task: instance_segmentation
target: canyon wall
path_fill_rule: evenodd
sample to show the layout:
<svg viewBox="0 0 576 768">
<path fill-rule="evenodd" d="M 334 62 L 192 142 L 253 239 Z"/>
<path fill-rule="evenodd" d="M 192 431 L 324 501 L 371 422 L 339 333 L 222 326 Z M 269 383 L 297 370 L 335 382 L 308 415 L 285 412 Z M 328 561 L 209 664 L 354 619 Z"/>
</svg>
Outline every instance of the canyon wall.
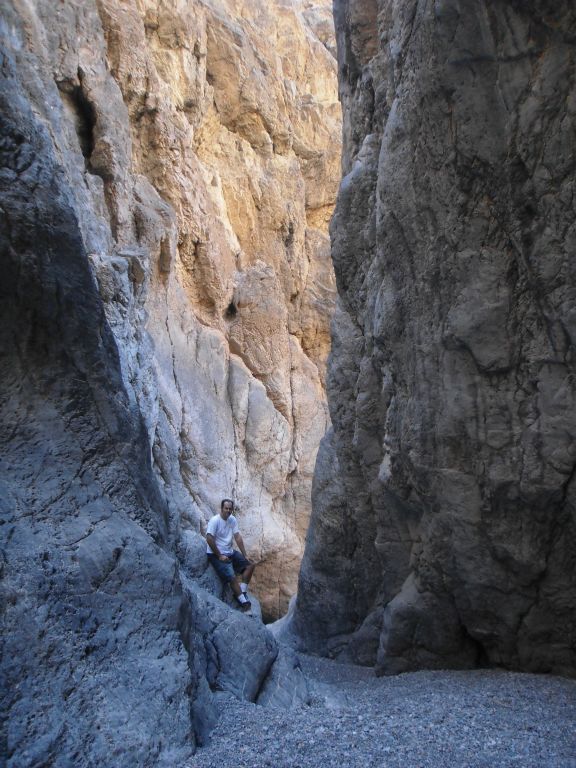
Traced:
<svg viewBox="0 0 576 768">
<path fill-rule="evenodd" d="M 204 527 L 224 496 L 234 496 L 249 555 L 261 562 L 255 587 L 265 616 L 277 617 L 293 594 L 310 510 L 310 490 L 317 446 L 328 425 L 324 380 L 335 291 L 327 231 L 340 173 L 340 121 L 330 8 L 306 2 L 91 0 L 82 3 L 15 0 L 4 5 L 0 16 L 1 294 L 0 476 L 2 608 L 2 724 L 0 754 L 7 765 L 181 765 L 207 733 L 215 713 L 212 691 L 224 689 L 251 700 L 267 692 L 264 682 L 280 655 L 277 644 L 258 619 L 227 608 L 218 578 L 206 564 Z"/>
<path fill-rule="evenodd" d="M 99 0 L 92 13 L 102 28 L 94 61 L 72 61 L 54 74 L 65 104 L 77 87 L 94 112 L 94 146 L 84 162 L 104 180 L 103 193 L 113 231 L 112 241 L 88 245 L 112 326 L 125 359 L 126 373 L 147 423 L 153 455 L 175 519 L 193 532 L 204 525 L 224 496 L 234 497 L 251 556 L 261 563 L 255 585 L 270 619 L 282 612 L 294 591 L 310 510 L 310 487 L 317 446 L 328 425 L 323 382 L 334 296 L 327 230 L 339 176 L 340 113 L 336 92 L 334 56 L 323 43 L 325 16 L 294 4 L 258 2 L 172 3 L 118 3 Z M 74 19 L 67 20 L 66 29 L 74 29 Z"/>
<path fill-rule="evenodd" d="M 340 111 L 328 8 L 308 8 L 309 3 L 225 2 L 95 2 L 59 5 L 55 16 L 52 3 L 14 4 L 16 23 L 7 16 L 5 29 L 32 103 L 53 136 L 62 169 L 76 197 L 75 205 L 85 247 L 119 351 L 124 384 L 145 419 L 155 468 L 166 495 L 172 527 L 200 531 L 223 497 L 234 496 L 251 555 L 262 563 L 256 582 L 267 616 L 281 614 L 294 591 L 310 509 L 310 487 L 318 442 L 328 427 L 324 377 L 335 292 L 327 230 L 340 174 Z"/>
<path fill-rule="evenodd" d="M 320 448 L 313 492 L 314 509 L 291 628 L 309 649 L 375 664 L 381 674 L 426 667 L 466 667 L 483 664 L 572 675 L 576 673 L 576 343 L 575 220 L 576 13 L 572 2 L 453 0 L 335 0 L 340 89 L 344 114 L 344 173 L 331 230 L 339 299 L 327 380 L 333 429 Z"/>
</svg>

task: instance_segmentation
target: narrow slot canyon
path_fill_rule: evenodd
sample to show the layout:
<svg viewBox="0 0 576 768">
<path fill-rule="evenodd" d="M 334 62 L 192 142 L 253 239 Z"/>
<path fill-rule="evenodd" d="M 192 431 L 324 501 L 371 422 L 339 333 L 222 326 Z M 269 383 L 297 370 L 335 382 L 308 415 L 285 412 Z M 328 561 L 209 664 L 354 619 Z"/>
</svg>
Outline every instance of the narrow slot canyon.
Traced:
<svg viewBox="0 0 576 768">
<path fill-rule="evenodd" d="M 0 384 L 1 764 L 8 767 L 284 768 L 413 766 L 567 768 L 576 764 L 576 385 L 574 348 L 576 308 L 576 11 L 569 0 L 333 0 L 7 0 L 0 14 Z M 233 546 L 256 567 L 236 566 L 230 560 Z"/>
</svg>

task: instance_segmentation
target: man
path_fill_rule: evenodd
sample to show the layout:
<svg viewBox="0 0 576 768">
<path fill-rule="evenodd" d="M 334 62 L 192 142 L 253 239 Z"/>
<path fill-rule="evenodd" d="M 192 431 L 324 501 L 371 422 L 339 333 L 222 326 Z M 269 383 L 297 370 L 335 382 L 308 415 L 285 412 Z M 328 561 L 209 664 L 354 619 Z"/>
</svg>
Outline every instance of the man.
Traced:
<svg viewBox="0 0 576 768">
<path fill-rule="evenodd" d="M 220 513 L 212 517 L 208 523 L 206 536 L 207 542 L 207 556 L 222 581 L 229 584 L 242 610 L 248 610 L 251 605 L 247 593 L 247 588 L 256 566 L 248 560 L 236 518 L 233 514 L 234 508 L 234 502 L 230 499 L 222 499 Z M 235 541 L 240 551 L 233 549 L 233 540 Z M 239 573 L 243 579 L 237 578 Z"/>
</svg>

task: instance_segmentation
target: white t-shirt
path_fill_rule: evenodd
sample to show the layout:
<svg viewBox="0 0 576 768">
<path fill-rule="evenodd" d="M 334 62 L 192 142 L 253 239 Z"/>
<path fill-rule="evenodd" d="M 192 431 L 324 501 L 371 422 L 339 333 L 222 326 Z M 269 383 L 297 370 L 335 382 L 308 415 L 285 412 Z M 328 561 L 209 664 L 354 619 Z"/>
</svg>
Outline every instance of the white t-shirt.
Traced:
<svg viewBox="0 0 576 768">
<path fill-rule="evenodd" d="M 210 534 L 214 537 L 217 547 L 221 554 L 226 555 L 232 554 L 233 550 L 233 535 L 239 532 L 239 527 L 236 519 L 234 515 L 230 515 L 226 521 L 218 514 L 211 518 L 208 523 L 206 533 Z M 212 553 L 212 549 L 207 545 L 207 553 Z"/>
</svg>

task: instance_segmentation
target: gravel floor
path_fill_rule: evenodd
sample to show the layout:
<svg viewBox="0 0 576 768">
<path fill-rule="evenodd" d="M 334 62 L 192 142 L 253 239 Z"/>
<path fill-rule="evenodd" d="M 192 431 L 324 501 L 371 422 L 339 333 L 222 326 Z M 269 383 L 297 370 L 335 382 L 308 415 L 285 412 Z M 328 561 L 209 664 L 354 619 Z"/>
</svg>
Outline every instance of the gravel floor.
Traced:
<svg viewBox="0 0 576 768">
<path fill-rule="evenodd" d="M 576 768 L 576 681 L 553 677 L 488 670 L 460 672 L 451 671 L 411 673 L 391 678 L 376 678 L 369 669 L 339 664 L 328 660 L 302 656 L 302 668 L 313 683 L 315 695 L 311 706 L 289 709 L 267 708 L 240 702 L 227 694 L 221 694 L 222 717 L 213 735 L 211 744 L 199 750 L 188 766 L 194 768 L 377 768 L 399 767 L 406 768 L 504 768 L 508 766 L 527 768 Z"/>
</svg>

